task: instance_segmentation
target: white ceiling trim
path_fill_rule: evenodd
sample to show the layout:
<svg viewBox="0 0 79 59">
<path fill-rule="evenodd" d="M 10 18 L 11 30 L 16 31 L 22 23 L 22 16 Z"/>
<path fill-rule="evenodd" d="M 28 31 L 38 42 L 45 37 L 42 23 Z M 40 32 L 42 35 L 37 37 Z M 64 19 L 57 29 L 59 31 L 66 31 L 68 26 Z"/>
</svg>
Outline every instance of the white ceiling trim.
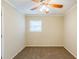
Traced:
<svg viewBox="0 0 79 59">
<path fill-rule="evenodd" d="M 77 4 L 74 4 L 72 7 L 65 12 L 65 16 L 67 14 L 73 9 L 77 7 Z"/>
<path fill-rule="evenodd" d="M 7 0 L 5 0 L 1 1 L 6 3 L 15 9 L 20 13 L 23 15 L 25 14 L 22 13 L 18 10 L 17 9 L 11 2 Z"/>
<path fill-rule="evenodd" d="M 4 0 L 4 1 L 14 8 L 16 8 L 10 1 L 6 0 Z"/>
<path fill-rule="evenodd" d="M 24 15 L 27 16 L 65 16 L 63 15 L 38 15 L 28 14 Z"/>
</svg>

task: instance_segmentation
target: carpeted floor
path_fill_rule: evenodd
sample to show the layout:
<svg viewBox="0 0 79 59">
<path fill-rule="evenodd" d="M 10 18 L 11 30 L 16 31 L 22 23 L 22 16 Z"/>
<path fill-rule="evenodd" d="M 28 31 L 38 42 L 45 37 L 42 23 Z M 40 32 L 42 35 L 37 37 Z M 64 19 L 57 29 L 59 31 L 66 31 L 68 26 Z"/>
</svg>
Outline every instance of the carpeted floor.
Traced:
<svg viewBox="0 0 79 59">
<path fill-rule="evenodd" d="M 77 59 L 73 57 L 67 50 L 62 47 L 49 47 L 51 48 L 47 47 L 42 48 L 44 47 L 36 47 L 38 48 L 34 47 L 29 47 L 24 49 L 23 48 L 23 52 L 22 50 L 17 56 L 16 55 L 14 59 Z"/>
</svg>

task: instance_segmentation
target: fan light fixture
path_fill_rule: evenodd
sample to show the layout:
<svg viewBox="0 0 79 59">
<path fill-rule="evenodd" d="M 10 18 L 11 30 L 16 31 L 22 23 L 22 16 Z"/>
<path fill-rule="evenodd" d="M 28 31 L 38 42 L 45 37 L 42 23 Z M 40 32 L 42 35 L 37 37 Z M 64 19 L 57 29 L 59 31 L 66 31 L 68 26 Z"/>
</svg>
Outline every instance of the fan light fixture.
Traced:
<svg viewBox="0 0 79 59">
<path fill-rule="evenodd" d="M 49 13 L 49 8 L 48 8 L 44 5 L 40 7 L 40 11 L 46 14 Z"/>
</svg>

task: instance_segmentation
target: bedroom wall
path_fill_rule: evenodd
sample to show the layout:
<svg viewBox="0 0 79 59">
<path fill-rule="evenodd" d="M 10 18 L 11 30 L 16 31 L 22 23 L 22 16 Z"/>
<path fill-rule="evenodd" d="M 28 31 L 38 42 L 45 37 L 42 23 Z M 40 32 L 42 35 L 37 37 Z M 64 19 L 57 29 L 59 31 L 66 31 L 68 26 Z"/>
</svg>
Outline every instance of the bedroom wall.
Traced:
<svg viewBox="0 0 79 59">
<path fill-rule="evenodd" d="M 63 46 L 64 32 L 64 17 L 62 16 L 26 16 L 25 19 L 26 19 L 25 22 L 26 26 L 25 24 L 26 29 L 25 27 L 26 33 L 26 41 L 25 45 L 28 46 Z M 41 20 L 42 22 L 42 31 L 40 32 L 31 32 L 30 29 L 30 21 L 31 21 L 35 20 L 33 21 L 37 20 Z"/>
<path fill-rule="evenodd" d="M 77 57 L 77 6 L 75 5 L 70 9 L 69 10 L 66 14 L 64 20 L 64 28 L 65 30 L 64 35 L 65 33 L 64 40 L 64 46 L 70 53 L 76 57 Z"/>
<path fill-rule="evenodd" d="M 25 47 L 24 44 L 25 39 L 24 41 L 25 37 L 24 35 L 25 31 L 25 26 L 24 15 L 20 15 L 22 14 L 20 13 L 14 8 L 8 4 L 6 2 L 2 1 L 2 8 L 4 9 L 3 12 L 5 13 L 2 14 L 3 18 L 2 21 L 3 19 L 2 24 L 5 24 L 1 26 L 3 27 L 2 30 L 3 30 L 2 35 L 3 35 L 2 38 L 2 58 L 5 59 L 13 59 L 14 56 L 18 54 L 16 53 L 18 53 Z"/>
</svg>

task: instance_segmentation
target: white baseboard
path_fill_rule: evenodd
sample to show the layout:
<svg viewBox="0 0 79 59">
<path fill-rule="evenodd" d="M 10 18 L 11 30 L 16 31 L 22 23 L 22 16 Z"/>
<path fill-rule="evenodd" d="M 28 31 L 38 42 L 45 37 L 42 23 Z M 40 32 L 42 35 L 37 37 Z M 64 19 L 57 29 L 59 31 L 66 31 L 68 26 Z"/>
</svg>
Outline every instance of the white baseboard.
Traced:
<svg viewBox="0 0 79 59">
<path fill-rule="evenodd" d="M 18 52 L 19 54 L 25 47 L 21 48 L 11 59 L 13 59 L 17 54 L 18 56 Z"/>
<path fill-rule="evenodd" d="M 26 45 L 26 47 L 65 47 L 62 45 L 57 45 L 51 46 L 53 45 L 49 46 L 51 45 Z"/>
<path fill-rule="evenodd" d="M 65 47 L 64 47 L 67 51 L 71 53 L 76 59 L 77 57 L 75 54 Z"/>
</svg>

